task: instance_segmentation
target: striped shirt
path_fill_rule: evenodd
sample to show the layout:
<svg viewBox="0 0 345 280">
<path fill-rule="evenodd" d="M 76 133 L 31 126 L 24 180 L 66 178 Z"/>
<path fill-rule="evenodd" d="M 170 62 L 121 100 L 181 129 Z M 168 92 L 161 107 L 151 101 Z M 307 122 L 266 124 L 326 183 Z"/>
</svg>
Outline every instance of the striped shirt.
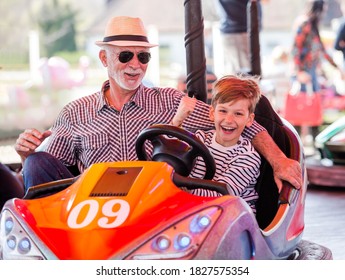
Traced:
<svg viewBox="0 0 345 280">
<path fill-rule="evenodd" d="M 255 215 L 256 211 L 255 204 L 258 198 L 258 195 L 255 189 L 255 186 L 260 173 L 261 158 L 257 151 L 253 147 L 250 140 L 246 137 L 241 136 L 236 145 L 229 147 L 225 147 L 219 144 L 215 140 L 215 130 L 206 132 L 199 130 L 195 134 L 208 148 L 215 159 L 216 167 L 216 172 L 213 180 L 220 182 L 225 183 L 229 192 L 231 195 L 240 196 L 249 204 Z M 190 176 L 196 178 L 203 178 L 206 170 L 204 161 L 200 158 L 198 158 Z M 199 189 L 197 189 L 191 192 L 196 195 L 207 196 L 220 196 L 220 194 L 214 191 Z"/>
<path fill-rule="evenodd" d="M 110 87 L 107 80 L 103 85 L 101 91 L 70 102 L 62 110 L 52 127 L 52 133 L 45 148 L 46 151 L 54 156 L 67 166 L 77 165 L 81 173 L 91 165 L 98 162 L 110 162 L 128 160 L 137 160 L 135 145 L 138 134 L 144 129 L 154 124 L 169 123 L 175 114 L 181 99 L 185 94 L 173 88 L 149 88 L 141 85 L 136 92 L 120 111 L 107 104 L 104 93 Z M 183 123 L 184 128 L 191 131 L 198 129 L 208 130 L 214 128 L 214 124 L 209 120 L 209 105 L 198 100 L 194 111 Z M 252 129 L 246 130 L 246 135 L 250 138 L 265 129 L 256 122 Z"/>
</svg>

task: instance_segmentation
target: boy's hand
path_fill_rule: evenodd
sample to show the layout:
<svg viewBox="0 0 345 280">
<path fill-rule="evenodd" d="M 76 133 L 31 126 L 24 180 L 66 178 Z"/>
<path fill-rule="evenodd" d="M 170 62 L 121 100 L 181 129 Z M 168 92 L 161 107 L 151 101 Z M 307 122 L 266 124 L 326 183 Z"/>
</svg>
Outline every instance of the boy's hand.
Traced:
<svg viewBox="0 0 345 280">
<path fill-rule="evenodd" d="M 193 112 L 197 101 L 196 98 L 192 98 L 187 96 L 183 96 L 181 100 L 179 106 L 175 115 L 171 123 L 172 125 L 177 126 L 181 126 L 184 120 Z"/>
</svg>

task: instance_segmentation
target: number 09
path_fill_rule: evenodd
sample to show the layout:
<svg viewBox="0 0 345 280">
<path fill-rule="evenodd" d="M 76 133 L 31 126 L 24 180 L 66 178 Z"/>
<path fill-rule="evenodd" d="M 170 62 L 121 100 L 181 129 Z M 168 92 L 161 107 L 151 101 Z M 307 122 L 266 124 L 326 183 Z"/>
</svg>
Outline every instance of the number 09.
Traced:
<svg viewBox="0 0 345 280">
<path fill-rule="evenodd" d="M 101 208 L 102 217 L 98 219 L 97 223 L 99 227 L 104 228 L 114 228 L 119 226 L 126 220 L 128 216 L 130 211 L 130 207 L 127 201 L 119 199 L 108 200 Z M 71 211 L 68 218 L 67 223 L 69 227 L 74 229 L 86 227 L 95 220 L 99 211 L 99 203 L 95 200 L 85 200 L 76 205 Z M 88 211 L 83 220 L 78 222 L 78 218 L 81 212 L 84 207 L 88 207 Z M 112 211 L 118 203 L 118 211 Z"/>
</svg>

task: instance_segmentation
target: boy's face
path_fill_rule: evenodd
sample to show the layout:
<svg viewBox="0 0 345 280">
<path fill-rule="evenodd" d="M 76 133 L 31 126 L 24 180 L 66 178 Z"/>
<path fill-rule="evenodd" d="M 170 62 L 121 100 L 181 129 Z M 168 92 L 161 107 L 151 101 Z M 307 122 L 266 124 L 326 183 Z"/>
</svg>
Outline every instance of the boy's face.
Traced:
<svg viewBox="0 0 345 280">
<path fill-rule="evenodd" d="M 240 136 L 245 127 L 249 127 L 253 123 L 254 119 L 254 113 L 249 113 L 249 100 L 245 99 L 239 99 L 231 102 L 221 104 L 217 104 L 215 108 L 211 107 L 210 112 L 210 118 L 214 121 L 216 130 L 216 142 L 223 146 L 228 147 L 234 145 L 238 142 Z"/>
</svg>

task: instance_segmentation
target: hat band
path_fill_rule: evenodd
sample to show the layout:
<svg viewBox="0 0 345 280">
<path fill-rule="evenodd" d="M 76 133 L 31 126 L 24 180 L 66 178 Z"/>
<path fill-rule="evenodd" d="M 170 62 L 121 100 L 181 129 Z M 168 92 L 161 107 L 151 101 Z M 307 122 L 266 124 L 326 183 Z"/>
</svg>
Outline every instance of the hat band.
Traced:
<svg viewBox="0 0 345 280">
<path fill-rule="evenodd" d="M 136 41 L 147 42 L 148 44 L 148 40 L 146 36 L 134 35 L 116 35 L 114 36 L 110 36 L 104 37 L 103 42 L 118 41 Z"/>
</svg>

